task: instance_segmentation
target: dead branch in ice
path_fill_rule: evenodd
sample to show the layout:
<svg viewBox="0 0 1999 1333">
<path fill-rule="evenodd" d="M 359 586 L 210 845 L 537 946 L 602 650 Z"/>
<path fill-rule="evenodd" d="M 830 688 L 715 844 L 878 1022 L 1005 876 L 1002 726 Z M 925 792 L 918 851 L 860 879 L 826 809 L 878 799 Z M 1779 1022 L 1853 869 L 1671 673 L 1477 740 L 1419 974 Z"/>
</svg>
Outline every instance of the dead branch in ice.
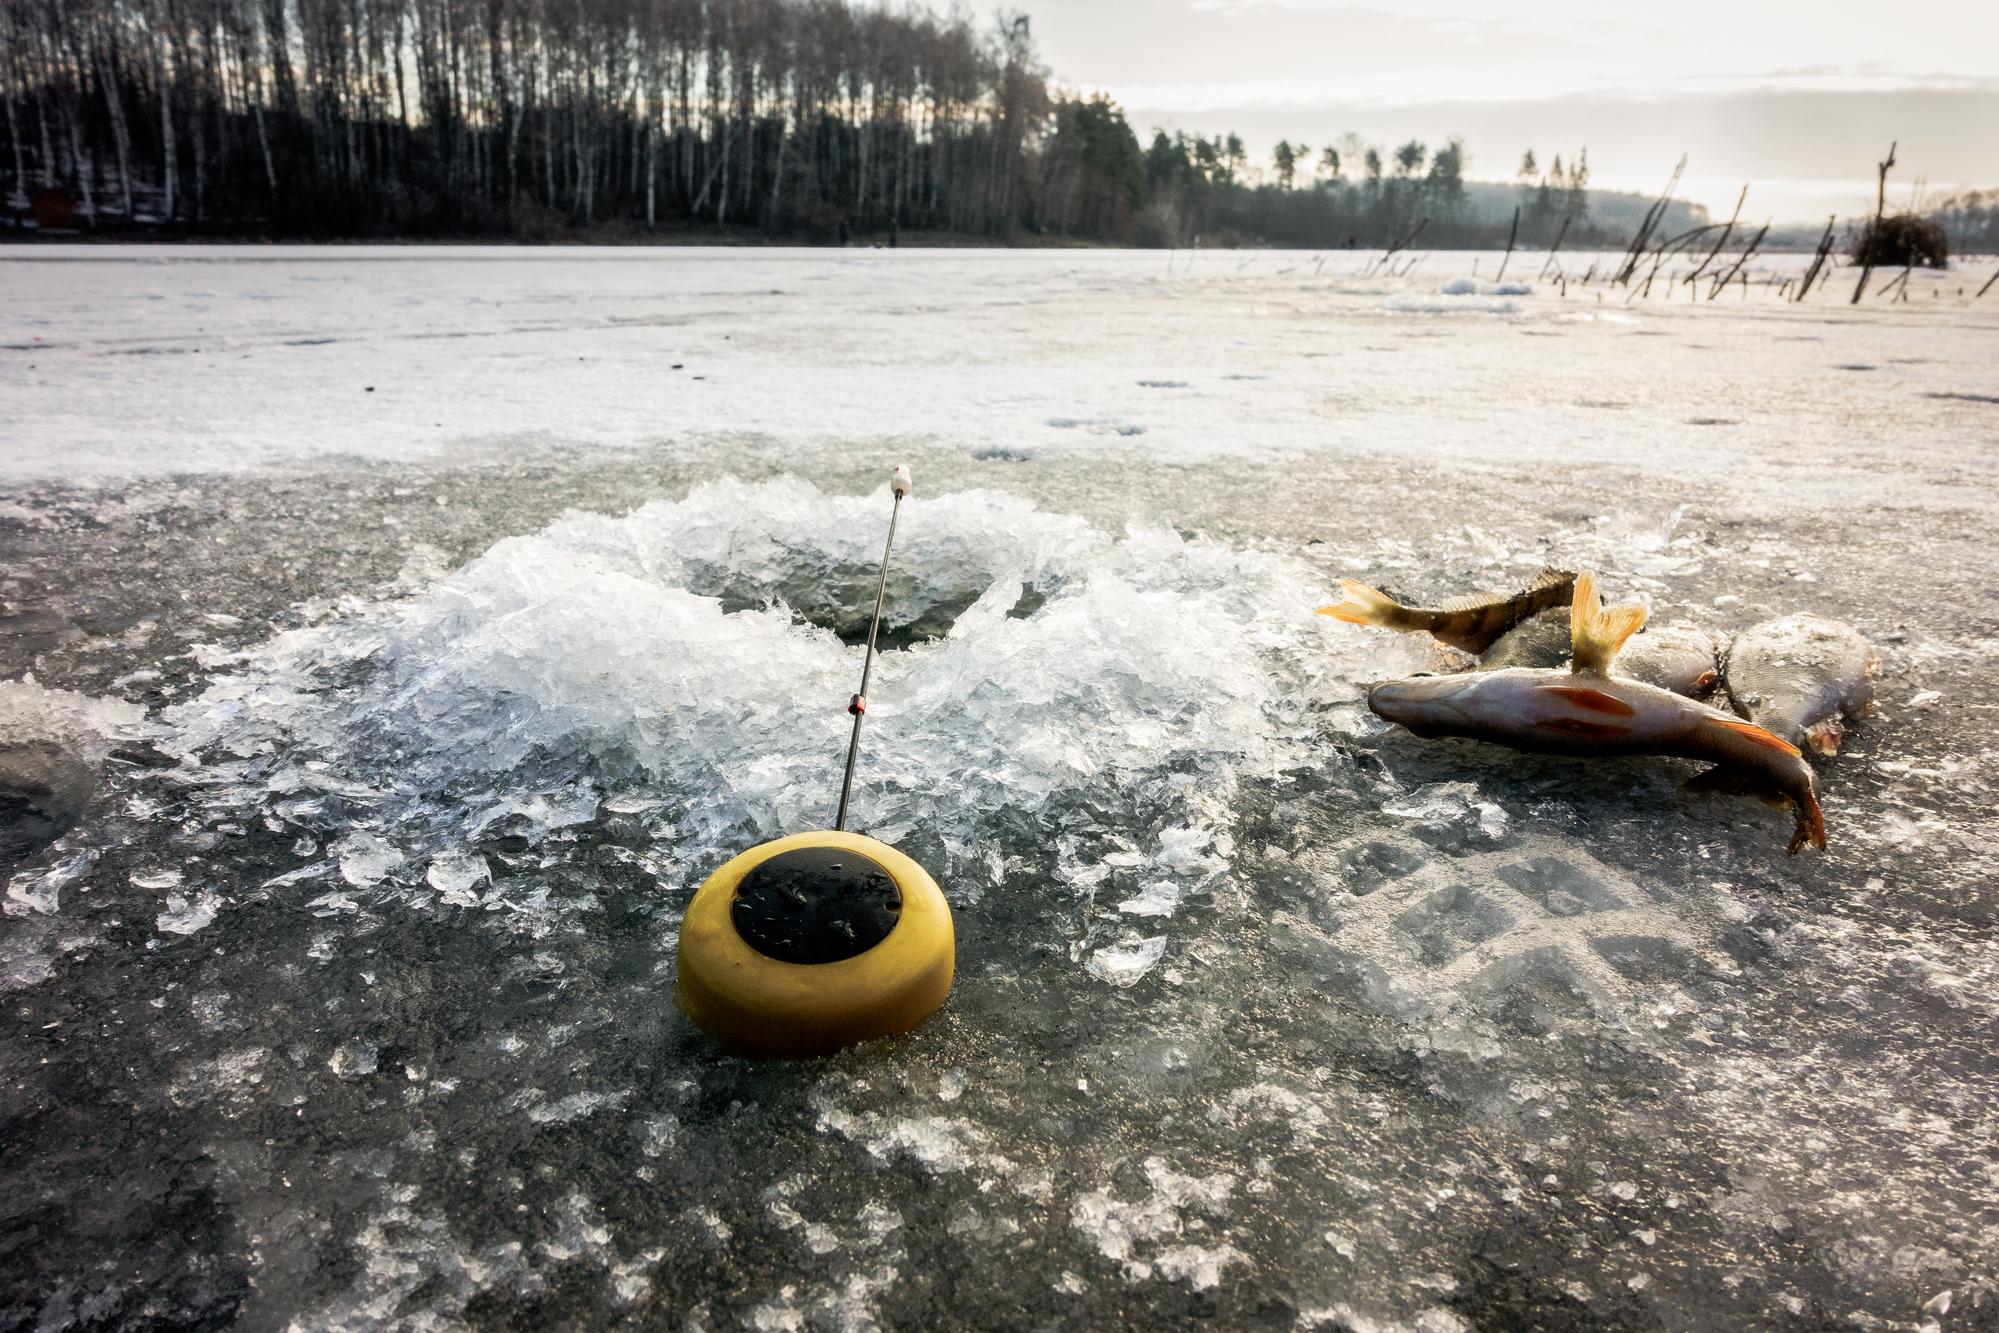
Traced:
<svg viewBox="0 0 1999 1333">
<path fill-rule="evenodd" d="M 1556 238 L 1549 251 L 1543 267 L 1538 276 L 1544 279 L 1554 265 L 1556 256 L 1565 238 L 1573 220 L 1573 214 L 1564 217 Z"/>
<path fill-rule="evenodd" d="M 1507 245 L 1495 282 L 1503 282 L 1504 274 L 1517 238 L 1520 209 L 1516 203 L 1513 213 Z"/>
<path fill-rule="evenodd" d="M 1757 251 L 1770 228 L 1770 223 L 1766 222 L 1750 242 L 1732 268 L 1717 279 L 1707 299 L 1713 300 L 1738 274 L 1742 275 L 1746 294 L 1747 282 L 1747 275 L 1744 268 Z"/>
<path fill-rule="evenodd" d="M 1836 215 L 1829 216 L 1825 230 L 1820 240 L 1813 259 L 1799 285 L 1795 301 L 1801 302 L 1809 292 L 1813 282 L 1827 262 L 1832 250 Z"/>
<path fill-rule="evenodd" d="M 1729 219 L 1723 227 L 1712 248 L 1685 280 L 1691 286 L 1711 264 L 1725 246 L 1739 218 L 1741 209 L 1745 201 L 1749 186 L 1745 182 Z"/>
<path fill-rule="evenodd" d="M 1663 220 L 1674 190 L 1682 177 L 1688 159 L 1683 152 L 1660 197 L 1648 209 L 1626 253 L 1624 261 L 1611 281 L 1628 284 L 1642 259 L 1653 231 Z"/>
</svg>

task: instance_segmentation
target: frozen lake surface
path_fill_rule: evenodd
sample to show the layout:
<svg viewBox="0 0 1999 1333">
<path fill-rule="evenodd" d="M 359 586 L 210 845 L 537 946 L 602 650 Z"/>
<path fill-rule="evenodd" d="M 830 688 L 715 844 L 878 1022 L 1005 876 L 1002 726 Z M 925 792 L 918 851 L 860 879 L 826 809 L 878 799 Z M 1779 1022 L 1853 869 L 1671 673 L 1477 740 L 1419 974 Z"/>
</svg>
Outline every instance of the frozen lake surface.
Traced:
<svg viewBox="0 0 1999 1333">
<path fill-rule="evenodd" d="M 1497 291 L 1493 255 L 1434 255 L 1391 279 L 1354 254 L 38 248 L 0 256 L 0 999 L 5 999 L 0 1326 L 873 1328 L 1218 1326 L 1273 1328 L 1999 1328 L 1999 895 L 1995 859 L 1999 303 L 1983 260 L 1850 306 L 1851 272 L 1800 306 L 1773 292 L 1802 262 L 1779 257 L 1715 300 L 1537 281 L 1540 257 L 1518 257 Z M 1786 813 L 1680 790 L 1691 764 L 1553 760 L 1385 729 L 1361 702 L 1368 684 L 1439 664 L 1429 644 L 1311 615 L 1349 573 L 1424 599 L 1524 582 L 1545 564 L 1598 569 L 1609 591 L 1720 632 L 1797 610 L 1852 621 L 1882 648 L 1879 707 L 1821 774 L 1831 849 L 1785 859 Z M 923 1031 L 811 1064 L 756 1064 L 721 1054 L 672 1009 L 674 931 L 692 888 L 734 849 L 829 822 L 892 462 L 913 464 L 856 803 L 857 822 L 931 868 L 957 913 L 958 987 Z"/>
</svg>

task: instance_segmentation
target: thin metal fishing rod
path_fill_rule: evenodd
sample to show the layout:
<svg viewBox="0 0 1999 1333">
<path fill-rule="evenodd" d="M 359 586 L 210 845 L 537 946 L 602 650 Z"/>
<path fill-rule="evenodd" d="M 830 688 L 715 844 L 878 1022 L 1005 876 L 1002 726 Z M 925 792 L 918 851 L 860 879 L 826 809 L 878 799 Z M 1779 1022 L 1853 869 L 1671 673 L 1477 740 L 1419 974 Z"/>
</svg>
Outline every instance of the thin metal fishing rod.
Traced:
<svg viewBox="0 0 1999 1333">
<path fill-rule="evenodd" d="M 898 465 L 894 471 L 892 483 L 894 502 L 880 569 L 876 599 L 867 642 L 860 688 L 852 698 L 848 710 L 854 719 L 834 830 L 845 830 L 850 797 L 855 772 L 862 725 L 866 710 L 866 696 L 883 608 L 892 547 L 901 501 L 911 493 L 913 484 L 907 465 Z"/>
</svg>

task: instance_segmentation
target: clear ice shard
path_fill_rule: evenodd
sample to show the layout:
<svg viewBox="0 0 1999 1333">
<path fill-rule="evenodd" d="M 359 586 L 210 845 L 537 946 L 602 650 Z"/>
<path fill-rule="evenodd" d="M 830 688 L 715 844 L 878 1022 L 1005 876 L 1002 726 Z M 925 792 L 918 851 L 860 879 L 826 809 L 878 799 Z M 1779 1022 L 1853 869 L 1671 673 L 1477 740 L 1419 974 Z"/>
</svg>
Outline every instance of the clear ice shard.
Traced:
<svg viewBox="0 0 1999 1333">
<path fill-rule="evenodd" d="M 1510 818 L 1500 806 L 1484 797 L 1476 785 L 1468 782 L 1442 782 L 1425 785 L 1384 802 L 1381 807 L 1384 813 L 1439 828 L 1458 828 L 1475 832 L 1489 840 L 1503 838 L 1510 824 Z"/>
<path fill-rule="evenodd" d="M 404 853 L 378 836 L 365 830 L 356 830 L 334 844 L 332 850 L 338 861 L 341 875 L 348 883 L 357 887 L 369 887 L 380 882 L 402 866 L 407 859 Z"/>
<path fill-rule="evenodd" d="M 62 890 L 81 879 L 100 858 L 95 849 L 85 849 L 66 856 L 49 867 L 17 872 L 7 883 L 5 910 L 9 915 L 20 915 L 29 912 L 50 916 L 59 909 Z"/>
<path fill-rule="evenodd" d="M 222 904 L 220 896 L 209 890 L 201 890 L 189 895 L 170 894 L 166 899 L 165 906 L 156 919 L 156 927 L 161 933 L 184 936 L 193 934 L 212 924 Z"/>
<path fill-rule="evenodd" d="M 1091 974 L 1117 987 L 1133 986 L 1158 964 L 1165 955 L 1167 936 L 1159 935 L 1139 939 L 1129 944 L 1100 947 L 1091 954 L 1086 965 Z"/>
</svg>

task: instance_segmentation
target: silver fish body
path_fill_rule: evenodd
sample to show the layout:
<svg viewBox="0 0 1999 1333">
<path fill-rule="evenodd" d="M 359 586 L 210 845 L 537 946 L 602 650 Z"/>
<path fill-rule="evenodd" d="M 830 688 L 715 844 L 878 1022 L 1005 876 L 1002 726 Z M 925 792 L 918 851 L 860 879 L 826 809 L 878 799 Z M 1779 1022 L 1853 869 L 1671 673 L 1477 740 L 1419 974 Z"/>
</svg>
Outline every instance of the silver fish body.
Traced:
<svg viewBox="0 0 1999 1333">
<path fill-rule="evenodd" d="M 1838 752 L 1846 721 L 1859 717 L 1871 706 L 1880 658 L 1871 644 L 1852 626 L 1807 614 L 1797 614 L 1761 623 L 1733 637 L 1723 660 L 1723 674 L 1731 700 L 1741 714 L 1790 742 L 1828 757 Z"/>
</svg>

